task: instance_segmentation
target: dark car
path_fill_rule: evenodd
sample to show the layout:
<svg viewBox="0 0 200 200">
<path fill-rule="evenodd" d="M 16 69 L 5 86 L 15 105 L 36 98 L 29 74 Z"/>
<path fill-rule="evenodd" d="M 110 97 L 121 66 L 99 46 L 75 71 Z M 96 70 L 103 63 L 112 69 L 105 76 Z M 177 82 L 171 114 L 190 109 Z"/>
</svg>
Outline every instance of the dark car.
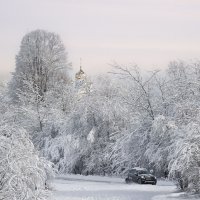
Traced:
<svg viewBox="0 0 200 200">
<path fill-rule="evenodd" d="M 148 172 L 147 169 L 143 168 L 136 167 L 134 168 L 133 168 L 129 170 L 128 171 L 127 178 L 125 180 L 126 183 L 136 182 L 140 184 L 148 183 L 154 185 L 156 185 L 157 181 L 156 177 Z"/>
</svg>

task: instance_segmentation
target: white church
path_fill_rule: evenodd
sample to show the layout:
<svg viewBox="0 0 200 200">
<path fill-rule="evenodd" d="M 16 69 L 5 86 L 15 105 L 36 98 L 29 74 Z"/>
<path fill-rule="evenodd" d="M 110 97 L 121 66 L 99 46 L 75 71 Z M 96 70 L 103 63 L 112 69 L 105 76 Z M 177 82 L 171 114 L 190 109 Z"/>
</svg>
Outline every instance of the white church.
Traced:
<svg viewBox="0 0 200 200">
<path fill-rule="evenodd" d="M 79 97 L 81 97 L 86 94 L 90 92 L 91 90 L 91 85 L 92 85 L 90 81 L 89 81 L 87 76 L 83 70 L 81 65 L 80 64 L 80 69 L 75 75 L 75 87 L 77 91 Z"/>
</svg>

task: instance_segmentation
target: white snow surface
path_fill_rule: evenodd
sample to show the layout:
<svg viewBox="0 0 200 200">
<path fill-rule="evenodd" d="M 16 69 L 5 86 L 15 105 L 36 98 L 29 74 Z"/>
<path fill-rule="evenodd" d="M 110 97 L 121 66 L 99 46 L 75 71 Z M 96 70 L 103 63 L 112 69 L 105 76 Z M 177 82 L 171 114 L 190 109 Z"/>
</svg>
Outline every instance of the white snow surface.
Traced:
<svg viewBox="0 0 200 200">
<path fill-rule="evenodd" d="M 53 188 L 53 192 L 55 200 L 174 200 L 191 199 L 192 197 L 187 198 L 183 193 L 177 193 L 176 186 L 172 182 L 160 180 L 157 185 L 140 185 L 135 183 L 129 184 L 125 184 L 124 179 L 121 178 L 109 177 L 89 176 L 73 175 L 63 175 L 58 177 L 52 182 Z"/>
</svg>

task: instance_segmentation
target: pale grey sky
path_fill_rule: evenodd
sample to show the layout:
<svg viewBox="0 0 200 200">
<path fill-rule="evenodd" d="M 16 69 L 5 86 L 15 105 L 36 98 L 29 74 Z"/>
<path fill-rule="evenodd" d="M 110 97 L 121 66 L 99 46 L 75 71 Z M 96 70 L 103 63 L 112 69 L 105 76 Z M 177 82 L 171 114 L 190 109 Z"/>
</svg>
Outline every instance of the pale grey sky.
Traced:
<svg viewBox="0 0 200 200">
<path fill-rule="evenodd" d="M 61 37 L 67 49 L 69 59 L 72 63 L 75 71 L 79 68 L 79 58 L 81 57 L 83 61 L 83 67 L 88 75 L 92 75 L 101 72 L 105 72 L 109 71 L 109 67 L 108 63 L 115 61 L 123 64 L 136 63 L 144 69 L 161 68 L 165 68 L 169 61 L 176 59 L 184 59 L 184 60 L 200 58 L 200 0 L 0 0 L 0 79 L 8 79 L 10 71 L 14 71 L 15 65 L 15 56 L 19 50 L 20 43 L 23 36 L 30 31 L 37 29 L 43 29 L 58 33 Z"/>
</svg>

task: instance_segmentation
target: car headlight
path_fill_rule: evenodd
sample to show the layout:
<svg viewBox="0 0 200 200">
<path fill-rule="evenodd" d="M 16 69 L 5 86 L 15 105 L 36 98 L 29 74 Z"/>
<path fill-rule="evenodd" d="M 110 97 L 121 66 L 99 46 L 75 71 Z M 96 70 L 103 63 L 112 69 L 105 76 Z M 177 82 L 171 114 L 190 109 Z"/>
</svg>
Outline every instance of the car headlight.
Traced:
<svg viewBox="0 0 200 200">
<path fill-rule="evenodd" d="M 142 179 L 145 179 L 145 176 L 141 176 Z"/>
</svg>

